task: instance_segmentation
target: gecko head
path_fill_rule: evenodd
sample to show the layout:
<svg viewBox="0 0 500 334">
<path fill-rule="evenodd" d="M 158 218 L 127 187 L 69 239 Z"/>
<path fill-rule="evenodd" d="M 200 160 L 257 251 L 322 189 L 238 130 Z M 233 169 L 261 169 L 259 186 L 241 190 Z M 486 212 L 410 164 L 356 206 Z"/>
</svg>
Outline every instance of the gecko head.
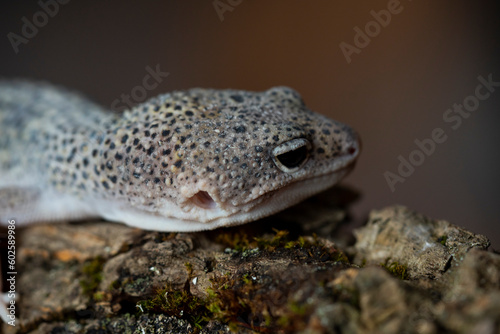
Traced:
<svg viewBox="0 0 500 334">
<path fill-rule="evenodd" d="M 118 149 L 123 157 L 117 167 L 123 180 L 123 196 L 134 211 L 144 215 L 143 223 L 133 225 L 160 230 L 200 230 L 238 224 L 255 220 L 279 211 L 334 185 L 352 169 L 360 150 L 359 139 L 351 127 L 313 112 L 307 108 L 298 93 L 288 87 L 278 87 L 262 92 L 254 92 L 230 90 L 193 89 L 159 96 L 126 113 L 115 134 L 115 141 L 121 144 Z"/>
</svg>

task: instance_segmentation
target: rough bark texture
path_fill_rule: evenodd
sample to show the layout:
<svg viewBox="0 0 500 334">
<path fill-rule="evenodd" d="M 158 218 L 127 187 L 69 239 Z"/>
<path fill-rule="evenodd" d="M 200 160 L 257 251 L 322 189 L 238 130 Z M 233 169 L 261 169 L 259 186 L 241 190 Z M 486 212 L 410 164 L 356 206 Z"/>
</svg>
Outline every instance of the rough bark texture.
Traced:
<svg viewBox="0 0 500 334">
<path fill-rule="evenodd" d="M 433 220 L 399 205 L 372 212 L 366 225 L 355 231 L 355 241 L 341 227 L 348 221 L 347 206 L 356 196 L 349 190 L 335 188 L 278 215 L 244 226 L 199 233 L 157 233 L 100 221 L 71 224 L 38 225 L 19 231 L 16 328 L 3 324 L 3 333 L 325 333 L 500 333 L 500 255 L 487 250 L 489 243 L 487 239 L 441 220 Z"/>
</svg>

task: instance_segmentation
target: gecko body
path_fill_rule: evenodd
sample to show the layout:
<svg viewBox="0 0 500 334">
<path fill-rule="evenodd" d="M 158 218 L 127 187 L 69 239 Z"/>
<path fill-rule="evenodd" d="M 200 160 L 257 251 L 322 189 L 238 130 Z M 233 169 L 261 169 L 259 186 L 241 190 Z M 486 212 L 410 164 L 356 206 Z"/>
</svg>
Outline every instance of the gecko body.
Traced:
<svg viewBox="0 0 500 334">
<path fill-rule="evenodd" d="M 4 224 L 13 217 L 19 225 L 42 221 L 57 221 L 100 217 L 145 229 L 168 231 L 194 231 L 245 223 L 275 213 L 333 185 L 351 170 L 360 151 L 357 136 L 350 127 L 308 110 L 298 93 L 288 87 L 278 87 L 262 92 L 230 90 L 196 89 L 176 91 L 153 98 L 122 114 L 112 113 L 74 93 L 48 85 L 21 81 L 1 81 L 0 87 L 0 221 Z"/>
</svg>

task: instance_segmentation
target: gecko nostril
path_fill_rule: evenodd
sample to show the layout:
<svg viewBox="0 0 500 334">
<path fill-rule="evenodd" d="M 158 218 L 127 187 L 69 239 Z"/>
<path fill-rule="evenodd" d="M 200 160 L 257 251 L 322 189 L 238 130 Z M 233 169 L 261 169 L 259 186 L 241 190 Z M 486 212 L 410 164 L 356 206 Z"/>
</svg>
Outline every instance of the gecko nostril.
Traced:
<svg viewBox="0 0 500 334">
<path fill-rule="evenodd" d="M 212 209 L 216 207 L 216 203 L 207 191 L 200 191 L 190 198 L 191 202 L 197 206 L 204 209 Z"/>
<path fill-rule="evenodd" d="M 357 151 L 355 147 L 353 146 L 352 146 L 347 149 L 347 153 L 350 155 L 354 155 L 356 152 Z"/>
</svg>

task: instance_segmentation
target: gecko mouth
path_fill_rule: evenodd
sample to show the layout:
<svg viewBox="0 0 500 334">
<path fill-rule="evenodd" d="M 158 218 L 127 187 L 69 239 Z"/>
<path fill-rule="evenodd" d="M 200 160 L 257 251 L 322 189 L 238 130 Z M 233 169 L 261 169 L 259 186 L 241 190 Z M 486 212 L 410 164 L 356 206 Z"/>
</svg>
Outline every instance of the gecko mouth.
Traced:
<svg viewBox="0 0 500 334">
<path fill-rule="evenodd" d="M 172 217 L 171 212 L 182 213 L 178 207 L 173 206 L 166 208 L 165 213 L 147 213 L 129 207 L 110 211 L 109 206 L 105 206 L 102 216 L 109 220 L 122 222 L 148 230 L 175 231 L 201 231 L 218 227 L 236 225 L 255 220 L 265 217 L 291 206 L 306 198 L 330 187 L 336 183 L 352 169 L 354 163 L 343 165 L 331 172 L 308 179 L 298 181 L 268 194 L 266 197 L 239 207 L 225 208 L 216 202 L 208 192 L 200 190 L 190 198 L 190 202 L 200 209 L 198 217 L 194 218 L 183 215 Z M 211 208 L 211 210 L 204 210 L 200 208 Z"/>
<path fill-rule="evenodd" d="M 204 191 L 198 191 L 195 195 L 190 198 L 191 203 L 203 209 L 214 209 L 217 205 L 217 204 L 213 198 L 212 198 L 208 192 Z"/>
</svg>

